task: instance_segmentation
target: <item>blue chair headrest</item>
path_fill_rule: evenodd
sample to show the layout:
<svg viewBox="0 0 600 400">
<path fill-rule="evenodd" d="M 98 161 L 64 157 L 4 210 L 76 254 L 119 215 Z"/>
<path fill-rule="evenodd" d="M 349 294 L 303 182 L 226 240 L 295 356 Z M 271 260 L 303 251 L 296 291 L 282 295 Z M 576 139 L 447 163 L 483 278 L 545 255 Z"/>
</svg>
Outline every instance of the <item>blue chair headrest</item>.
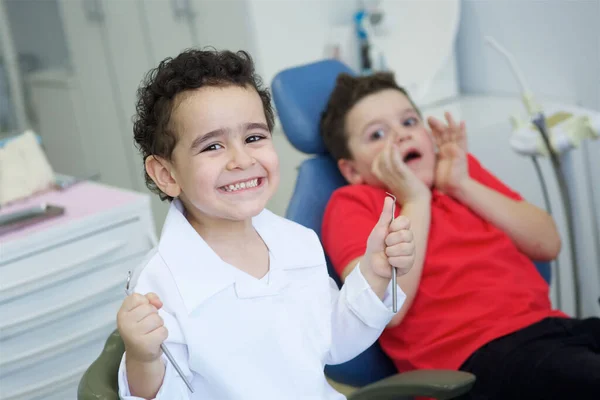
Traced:
<svg viewBox="0 0 600 400">
<path fill-rule="evenodd" d="M 272 83 L 272 89 L 275 106 L 286 137 L 297 150 L 307 154 L 320 154 L 325 153 L 326 149 L 321 137 L 319 128 L 321 115 L 335 86 L 337 76 L 341 73 L 355 74 L 348 66 L 336 60 L 324 60 L 284 70 L 275 76 Z"/>
</svg>

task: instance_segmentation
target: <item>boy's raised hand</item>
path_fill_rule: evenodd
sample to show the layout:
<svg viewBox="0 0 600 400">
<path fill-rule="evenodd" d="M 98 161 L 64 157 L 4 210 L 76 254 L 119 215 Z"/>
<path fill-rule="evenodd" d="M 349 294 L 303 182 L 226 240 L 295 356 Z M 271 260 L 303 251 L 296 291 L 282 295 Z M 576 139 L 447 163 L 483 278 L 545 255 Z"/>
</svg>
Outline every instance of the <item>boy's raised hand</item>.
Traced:
<svg viewBox="0 0 600 400">
<path fill-rule="evenodd" d="M 125 298 L 117 315 L 117 324 L 119 332 L 124 342 L 128 359 L 144 363 L 152 362 L 159 358 L 161 354 L 160 345 L 166 340 L 168 333 L 163 320 L 159 315 L 158 311 L 162 306 L 162 302 L 156 294 L 150 293 L 143 295 L 137 293 L 133 293 Z"/>
<path fill-rule="evenodd" d="M 468 170 L 466 130 L 464 120 L 457 124 L 450 113 L 446 111 L 445 116 L 447 124 L 431 116 L 428 121 L 434 139 L 439 151 L 435 174 L 434 185 L 437 189 L 450 195 L 454 195 L 469 178 Z"/>
<path fill-rule="evenodd" d="M 385 280 L 385 288 L 392 275 L 392 266 L 396 269 L 397 276 L 403 275 L 409 272 L 413 265 L 415 258 L 415 246 L 409 220 L 404 216 L 400 215 L 392 222 L 394 203 L 392 198 L 386 197 L 382 211 L 379 219 L 372 231 L 367 242 L 367 249 L 365 253 L 365 262 L 361 264 L 362 271 L 369 282 L 373 286 L 372 282 L 369 278 L 377 280 Z"/>
<path fill-rule="evenodd" d="M 372 172 L 397 198 L 400 204 L 405 204 L 409 202 L 417 202 L 429 198 L 431 193 L 429 189 L 410 169 L 401 158 L 398 146 L 392 143 L 387 143 L 383 150 L 378 154 L 373 163 L 372 168 Z"/>
</svg>

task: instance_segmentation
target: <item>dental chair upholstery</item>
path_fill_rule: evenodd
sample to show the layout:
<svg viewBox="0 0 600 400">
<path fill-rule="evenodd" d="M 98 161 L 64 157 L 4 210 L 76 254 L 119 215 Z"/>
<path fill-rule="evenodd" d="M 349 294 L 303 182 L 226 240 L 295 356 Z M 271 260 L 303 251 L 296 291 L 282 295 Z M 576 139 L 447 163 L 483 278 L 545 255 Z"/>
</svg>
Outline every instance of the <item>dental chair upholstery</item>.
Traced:
<svg viewBox="0 0 600 400">
<path fill-rule="evenodd" d="M 288 69 L 280 72 L 273 80 L 272 87 L 273 98 L 283 130 L 290 143 L 298 150 L 314 156 L 300 164 L 295 189 L 286 212 L 286 217 L 314 230 L 320 237 L 322 218 L 328 201 L 334 190 L 347 183 L 340 173 L 335 162 L 327 152 L 319 131 L 319 125 L 321 114 L 335 85 L 336 78 L 341 73 L 355 74 L 350 68 L 337 60 L 325 60 Z M 410 384 L 410 373 L 399 374 L 393 363 L 376 343 L 354 359 L 343 364 L 327 366 L 325 370 L 328 377 L 333 381 L 354 387 L 361 387 L 394 377 L 404 377 L 401 384 Z M 462 373 L 450 371 L 413 371 L 419 373 L 419 383 L 412 385 L 411 390 L 404 390 L 391 386 L 387 388 L 392 392 L 396 390 L 410 396 L 422 396 L 417 392 L 435 388 L 437 398 L 452 398 L 452 393 L 444 394 L 443 389 L 450 386 L 439 385 L 440 372 L 444 374 L 444 379 L 451 380 L 455 378 L 453 390 L 463 384 L 464 393 L 469 390 L 474 380 L 465 379 Z M 550 267 L 548 263 L 537 263 L 537 268 L 548 283 L 550 279 Z M 341 285 L 338 275 L 327 259 L 329 274 Z"/>
</svg>

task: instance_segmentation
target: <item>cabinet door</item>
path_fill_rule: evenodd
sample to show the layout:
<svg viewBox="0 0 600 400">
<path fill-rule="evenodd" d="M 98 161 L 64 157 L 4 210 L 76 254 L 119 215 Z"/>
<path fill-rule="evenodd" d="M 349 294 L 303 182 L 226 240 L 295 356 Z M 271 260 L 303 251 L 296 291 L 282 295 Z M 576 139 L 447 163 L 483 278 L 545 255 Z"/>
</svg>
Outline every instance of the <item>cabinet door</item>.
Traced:
<svg viewBox="0 0 600 400">
<path fill-rule="evenodd" d="M 134 188 L 135 173 L 131 167 L 131 140 L 126 140 L 131 137 L 126 135 L 119 117 L 121 111 L 118 106 L 118 83 L 115 77 L 118 73 L 115 68 L 110 53 L 109 42 L 104 25 L 104 11 L 100 0 L 60 0 L 60 10 L 75 78 L 81 94 L 81 109 L 84 115 L 81 119 L 85 122 L 81 134 L 86 156 L 89 161 L 89 167 L 99 173 L 102 182 L 124 188 Z"/>
<path fill-rule="evenodd" d="M 134 144 L 132 118 L 135 113 L 136 93 L 141 82 L 149 70 L 157 66 L 158 62 L 155 58 L 151 34 L 152 26 L 148 24 L 147 15 L 147 10 L 160 3 L 168 5 L 168 1 L 145 0 L 125 1 L 103 0 L 103 8 L 105 17 L 103 27 L 108 40 L 109 58 L 114 66 L 115 73 L 114 80 L 117 84 L 117 92 L 115 96 L 115 104 L 119 111 L 119 122 L 121 127 L 122 139 L 126 144 L 125 148 L 128 159 L 130 163 L 129 167 L 133 172 L 133 188 L 140 191 L 147 192 L 144 176 L 144 163 L 140 153 Z M 158 196 L 152 195 L 152 209 L 157 225 L 161 226 L 168 210 L 168 204 L 160 201 Z M 157 20 L 151 25 L 160 27 L 163 21 Z M 169 23 L 169 15 L 161 17 Z"/>
<path fill-rule="evenodd" d="M 107 42 L 107 60 L 110 70 L 114 71 L 111 79 L 115 84 L 114 103 L 116 107 L 119 121 L 119 133 L 123 136 L 119 139 L 124 143 L 125 153 L 129 162 L 129 167 L 133 172 L 133 188 L 139 190 L 145 189 L 143 170 L 143 161 L 141 155 L 134 144 L 132 118 L 135 113 L 136 94 L 140 83 L 145 75 L 153 65 L 153 61 L 149 48 L 148 50 L 146 33 L 144 28 L 145 20 L 142 10 L 142 1 L 124 1 L 102 0 L 102 7 L 104 14 L 104 22 L 101 26 Z"/>
</svg>

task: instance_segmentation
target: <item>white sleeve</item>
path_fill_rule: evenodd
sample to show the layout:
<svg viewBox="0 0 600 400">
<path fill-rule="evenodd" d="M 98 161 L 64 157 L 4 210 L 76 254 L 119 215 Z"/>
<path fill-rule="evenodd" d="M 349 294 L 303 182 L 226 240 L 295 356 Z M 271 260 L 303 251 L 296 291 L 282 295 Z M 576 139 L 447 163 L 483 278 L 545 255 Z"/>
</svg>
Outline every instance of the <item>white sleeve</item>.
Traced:
<svg viewBox="0 0 600 400">
<path fill-rule="evenodd" d="M 157 400 L 188 400 L 191 398 L 191 394 L 185 383 L 178 374 L 178 373 L 168 360 L 163 353 L 162 359 L 166 367 L 164 378 L 161 386 L 155 398 Z M 119 398 L 123 400 L 145 400 L 144 398 L 133 396 L 131 395 L 127 378 L 125 363 L 126 359 L 126 353 L 124 353 L 119 368 L 118 378 L 119 390 Z M 191 381 L 191 374 L 186 373 L 188 380 Z M 184 366 L 178 361 L 178 365 L 185 370 Z M 171 346 L 169 346 L 170 353 L 174 353 Z"/>
<path fill-rule="evenodd" d="M 346 279 L 340 291 L 335 283 L 331 278 L 332 313 L 331 317 L 332 343 L 326 364 L 339 364 L 347 361 L 357 356 L 374 343 L 395 314 L 392 310 L 392 287 L 390 282 L 382 301 L 374 292 L 362 274 L 358 264 Z M 404 292 L 398 286 L 397 290 L 398 298 L 398 309 L 400 309 L 406 298 Z"/>
</svg>

